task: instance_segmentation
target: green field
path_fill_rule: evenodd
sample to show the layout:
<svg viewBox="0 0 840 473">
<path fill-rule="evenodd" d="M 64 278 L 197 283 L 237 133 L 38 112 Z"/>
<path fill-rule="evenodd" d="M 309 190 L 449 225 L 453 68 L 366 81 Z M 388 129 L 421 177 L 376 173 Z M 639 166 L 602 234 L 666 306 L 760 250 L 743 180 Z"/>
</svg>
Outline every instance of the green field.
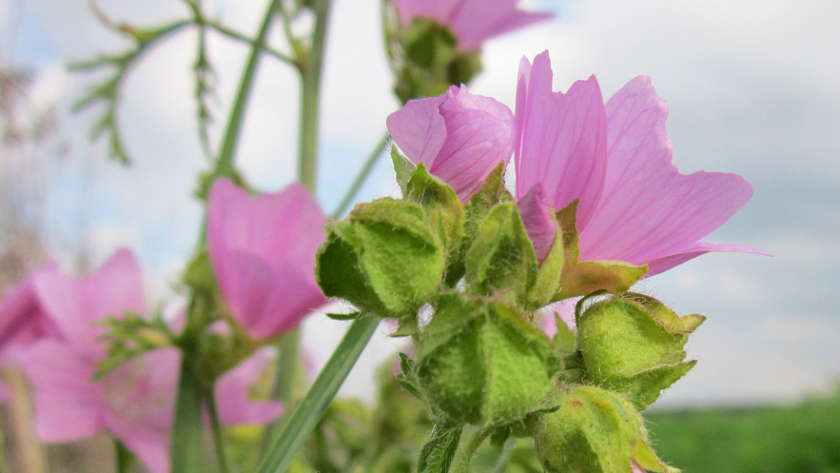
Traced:
<svg viewBox="0 0 840 473">
<path fill-rule="evenodd" d="M 662 458 L 687 473 L 840 473 L 840 391 L 833 397 L 807 400 L 797 406 L 738 409 L 716 409 L 673 412 L 650 412 L 645 415 L 655 448 Z"/>
</svg>

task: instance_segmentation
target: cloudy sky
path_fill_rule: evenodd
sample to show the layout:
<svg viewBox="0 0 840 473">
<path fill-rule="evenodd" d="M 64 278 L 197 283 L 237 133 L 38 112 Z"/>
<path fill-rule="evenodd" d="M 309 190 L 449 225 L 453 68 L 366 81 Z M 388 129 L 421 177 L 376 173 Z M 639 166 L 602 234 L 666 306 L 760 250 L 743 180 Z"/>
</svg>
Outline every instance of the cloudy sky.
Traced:
<svg viewBox="0 0 840 473">
<path fill-rule="evenodd" d="M 637 0 L 629 3 L 600 0 L 522 2 L 532 8 L 557 10 L 558 19 L 491 42 L 484 49 L 485 72 L 471 85 L 472 92 L 495 97 L 513 107 L 518 59 L 549 49 L 555 72 L 555 88 L 565 90 L 575 81 L 596 74 L 607 97 L 636 75 L 648 75 L 671 109 L 667 131 L 674 143 L 674 161 L 684 173 L 702 169 L 740 173 L 756 187 L 753 200 L 708 241 L 755 245 L 776 255 L 772 258 L 750 255 L 708 255 L 645 282 L 640 288 L 666 301 L 680 313 L 703 313 L 710 318 L 689 343 L 689 354 L 701 361 L 694 371 L 663 396 L 660 406 L 788 401 L 832 389 L 840 377 L 840 314 L 833 299 L 840 285 L 840 62 L 839 2 L 835 0 Z M 196 185 L 196 173 L 209 167 L 197 143 L 190 68 L 194 59 L 195 37 L 188 30 L 151 51 L 130 75 L 119 114 L 134 164 L 130 169 L 106 161 L 102 145 L 89 145 L 84 138 L 95 113 L 63 117 L 62 135 L 70 146 L 70 155 L 50 171 L 48 218 L 56 258 L 69 260 L 79 220 L 87 222 L 86 239 L 98 261 L 122 244 L 137 249 L 147 270 L 152 293 L 164 294 L 195 241 L 201 209 L 189 195 Z M 391 80 L 383 52 L 377 0 L 336 0 L 327 50 L 318 198 L 330 210 L 346 189 L 347 181 L 384 133 L 384 118 L 398 106 L 389 91 Z M 126 43 L 99 25 L 83 0 L 0 0 L 0 61 L 37 69 L 41 76 L 33 94 L 38 104 L 54 101 L 65 107 L 98 76 L 66 74 L 64 63 L 122 49 Z M 247 178 L 263 190 L 278 190 L 295 179 L 297 84 L 294 74 L 284 64 L 264 60 L 237 157 Z M 216 115 L 222 124 L 245 57 L 245 47 L 213 35 L 208 48 L 218 74 Z M 186 15 L 183 3 L 175 0 L 101 1 L 101 8 L 117 19 L 147 26 Z M 265 6 L 260 1 L 206 0 L 207 9 L 232 28 L 253 33 Z M 308 322 L 305 340 L 315 358 L 323 362 L 340 336 L 341 324 L 314 317 Z M 365 353 L 347 393 L 363 395 L 372 364 L 394 350 L 397 344 L 383 336 Z M 397 187 L 387 161 L 381 161 L 363 193 L 363 199 L 394 192 Z M 218 143 L 221 126 L 212 129 L 213 143 Z M 279 31 L 272 37 L 282 49 Z"/>
</svg>

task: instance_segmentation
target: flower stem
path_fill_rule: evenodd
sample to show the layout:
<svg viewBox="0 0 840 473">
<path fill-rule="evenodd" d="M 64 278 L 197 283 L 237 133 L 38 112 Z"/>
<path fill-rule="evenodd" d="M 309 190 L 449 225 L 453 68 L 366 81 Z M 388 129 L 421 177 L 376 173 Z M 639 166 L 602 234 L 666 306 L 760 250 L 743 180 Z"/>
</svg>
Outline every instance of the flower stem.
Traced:
<svg viewBox="0 0 840 473">
<path fill-rule="evenodd" d="M 472 426 L 467 426 L 464 429 L 457 449 L 453 458 L 450 470 L 451 473 L 469 473 L 471 460 L 479 447 L 490 433 L 491 429 Z"/>
<path fill-rule="evenodd" d="M 229 469 L 227 457 L 225 450 L 221 424 L 219 419 L 215 396 L 212 385 L 207 391 L 205 395 L 207 402 L 213 438 L 216 454 L 217 462 L 219 469 L 219 473 L 229 473 Z"/>
<path fill-rule="evenodd" d="M 274 443 L 258 469 L 258 473 L 285 473 L 301 447 L 317 424 L 377 328 L 380 319 L 372 315 L 365 315 L 354 321 L 343 339 L 308 392 L 289 419 L 282 433 Z"/>
<path fill-rule="evenodd" d="M 183 356 L 176 405 L 174 424 L 172 431 L 172 442 L 171 459 L 172 473 L 193 473 L 198 471 L 201 454 L 201 433 L 202 379 L 198 369 L 198 360 L 201 354 L 199 336 L 204 327 L 195 320 L 197 314 L 190 312 L 181 342 Z M 243 120 L 262 51 L 265 47 L 266 40 L 279 0 L 271 0 L 264 17 L 243 71 L 239 87 L 231 108 L 229 117 L 213 172 L 213 177 L 233 177 L 235 153 L 242 126 Z M 199 248 L 203 247 L 205 240 L 204 224 L 199 236 Z M 191 303 L 191 309 L 197 303 L 194 299 Z"/>
<path fill-rule="evenodd" d="M 378 143 L 374 150 L 369 156 L 352 184 L 337 207 L 332 214 L 332 218 L 340 218 L 342 214 L 346 211 L 370 173 L 378 159 L 389 143 L 389 134 L 386 132 L 384 136 Z"/>
<path fill-rule="evenodd" d="M 123 443 L 116 439 L 114 440 L 115 454 L 115 465 L 117 473 L 128 473 L 135 460 L 133 453 L 129 450 L 126 447 Z"/>
</svg>

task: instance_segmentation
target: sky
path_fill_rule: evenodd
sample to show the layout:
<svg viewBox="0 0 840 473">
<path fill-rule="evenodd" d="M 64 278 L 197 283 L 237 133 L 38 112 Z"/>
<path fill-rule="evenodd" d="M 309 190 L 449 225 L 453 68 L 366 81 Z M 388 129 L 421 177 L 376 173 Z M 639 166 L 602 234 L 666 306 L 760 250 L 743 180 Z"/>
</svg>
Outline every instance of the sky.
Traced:
<svg viewBox="0 0 840 473">
<path fill-rule="evenodd" d="M 755 187 L 754 199 L 707 241 L 758 246 L 775 256 L 709 254 L 642 283 L 637 289 L 653 294 L 681 313 L 704 313 L 709 319 L 688 342 L 689 357 L 700 360 L 696 368 L 662 397 L 657 406 L 742 405 L 757 402 L 787 402 L 833 390 L 840 380 L 840 317 L 834 299 L 840 280 L 840 67 L 838 62 L 840 3 L 835 0 L 639 0 L 631 2 L 569 0 L 520 2 L 525 8 L 556 10 L 558 19 L 488 42 L 483 51 L 485 70 L 470 86 L 470 92 L 491 96 L 513 107 L 518 60 L 549 49 L 555 73 L 555 89 L 567 90 L 574 81 L 596 74 L 606 98 L 635 76 L 650 75 L 659 95 L 669 102 L 668 134 L 674 145 L 674 163 L 685 173 L 703 170 L 741 173 Z M 63 114 L 61 135 L 69 143 L 70 154 L 51 169 L 47 211 L 53 256 L 68 265 L 78 244 L 80 220 L 94 260 L 102 261 L 119 246 L 130 246 L 142 257 L 152 297 L 170 299 L 170 287 L 196 241 L 201 208 L 192 197 L 198 173 L 210 167 L 197 140 L 190 68 L 194 60 L 195 35 L 185 31 L 150 51 L 130 76 L 122 96 L 120 119 L 134 163 L 130 168 L 107 161 L 102 143 L 88 144 L 86 134 L 97 113 Z M 378 0 L 336 0 L 328 40 L 322 106 L 318 198 L 328 212 L 339 200 L 353 175 L 384 133 L 385 116 L 397 109 L 382 43 Z M 56 103 L 63 110 L 101 75 L 67 73 L 64 64 L 125 48 L 127 42 L 98 24 L 84 0 L 0 0 L 0 60 L 39 71 L 33 103 Z M 297 83 L 294 73 L 285 65 L 266 58 L 260 70 L 236 160 L 253 186 L 276 192 L 296 178 Z M 216 70 L 217 90 L 211 141 L 216 144 L 245 58 L 246 47 L 212 35 L 208 47 Z M 183 3 L 175 0 L 101 1 L 99 7 L 117 20 L 150 26 L 187 15 Z M 262 1 L 205 0 L 206 10 L 234 29 L 254 33 L 265 6 Z M 372 367 L 401 346 L 383 330 L 361 359 L 343 393 L 369 397 Z M 345 325 L 316 315 L 307 320 L 304 341 L 316 362 L 325 362 Z M 380 160 L 359 199 L 396 193 L 398 187 L 387 159 Z M 279 31 L 272 31 L 272 42 L 283 49 Z"/>
</svg>

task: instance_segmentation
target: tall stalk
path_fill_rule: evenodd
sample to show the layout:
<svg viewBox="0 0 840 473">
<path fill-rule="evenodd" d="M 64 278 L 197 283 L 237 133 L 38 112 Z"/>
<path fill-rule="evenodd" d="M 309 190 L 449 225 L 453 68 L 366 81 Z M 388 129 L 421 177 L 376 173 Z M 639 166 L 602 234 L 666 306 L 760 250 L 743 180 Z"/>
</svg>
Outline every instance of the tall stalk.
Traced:
<svg viewBox="0 0 840 473">
<path fill-rule="evenodd" d="M 198 471 L 201 457 L 201 414 L 203 394 L 206 390 L 199 369 L 200 345 L 201 323 L 197 323 L 196 301 L 192 300 L 190 306 L 190 311 L 181 346 L 183 354 L 172 436 L 171 461 L 173 473 L 193 473 Z M 232 177 L 234 173 L 235 152 L 241 132 L 243 120 L 258 66 L 275 13 L 278 8 L 279 0 L 271 0 L 264 16 L 242 75 L 237 93 L 234 99 L 213 172 L 213 179 L 220 177 Z M 206 238 L 203 224 L 199 237 L 199 248 L 203 247 Z"/>
</svg>

